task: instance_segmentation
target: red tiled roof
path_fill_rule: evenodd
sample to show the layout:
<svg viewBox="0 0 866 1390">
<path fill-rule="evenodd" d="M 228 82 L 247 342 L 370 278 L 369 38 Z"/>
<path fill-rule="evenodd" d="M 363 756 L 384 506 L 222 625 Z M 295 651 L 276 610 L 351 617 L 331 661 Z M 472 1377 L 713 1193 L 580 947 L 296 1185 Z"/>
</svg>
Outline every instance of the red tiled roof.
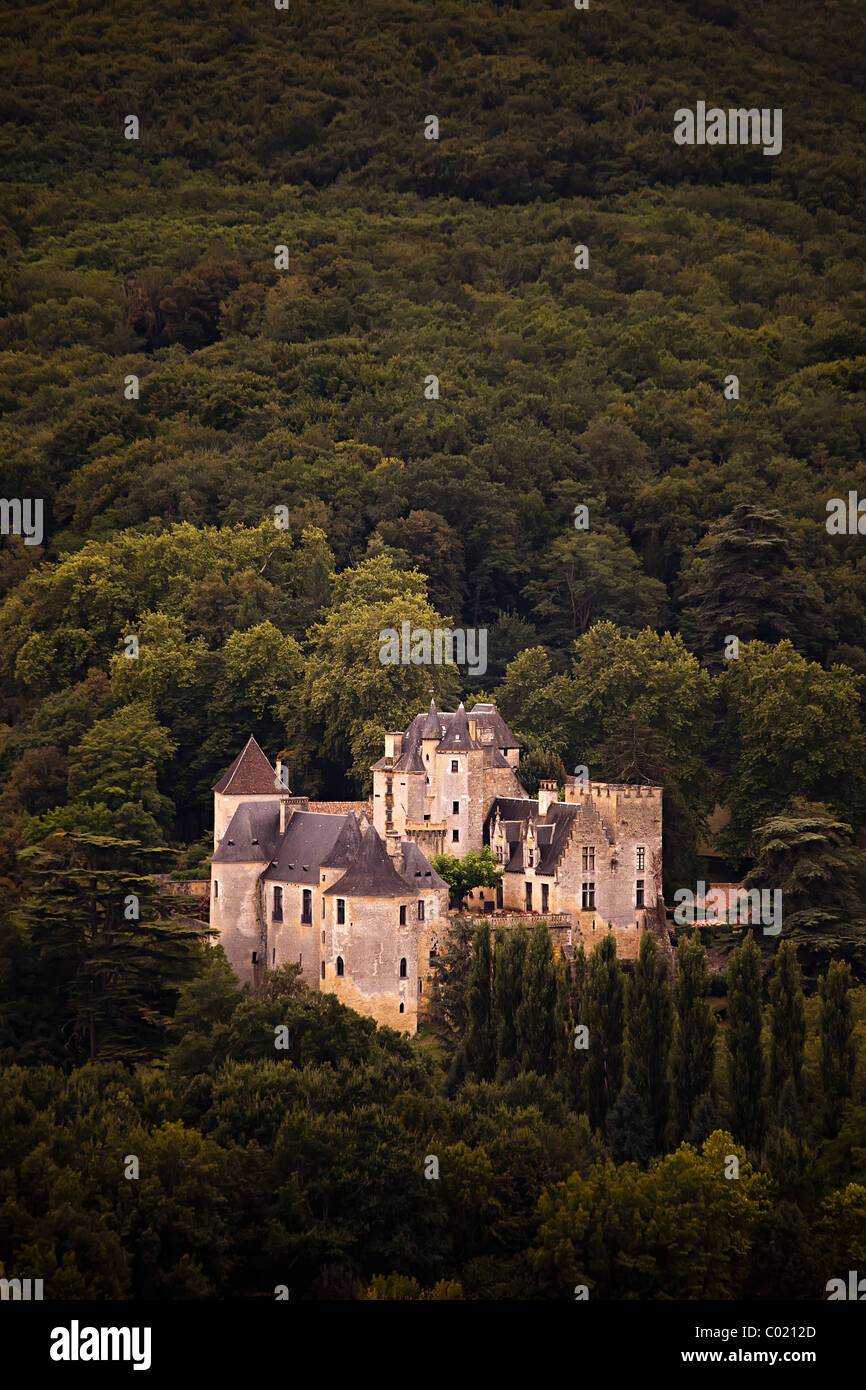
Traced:
<svg viewBox="0 0 866 1390">
<path fill-rule="evenodd" d="M 281 789 L 274 770 L 255 738 L 251 736 L 244 748 L 212 790 L 216 793 L 225 793 L 231 795 L 277 795 Z"/>
</svg>

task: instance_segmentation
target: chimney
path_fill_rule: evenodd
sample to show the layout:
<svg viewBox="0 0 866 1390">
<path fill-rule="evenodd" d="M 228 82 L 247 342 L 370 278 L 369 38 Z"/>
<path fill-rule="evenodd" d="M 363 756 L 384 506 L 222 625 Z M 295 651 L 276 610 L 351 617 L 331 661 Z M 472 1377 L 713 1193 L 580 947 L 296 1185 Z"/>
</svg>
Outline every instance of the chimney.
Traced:
<svg viewBox="0 0 866 1390">
<path fill-rule="evenodd" d="M 283 756 L 281 753 L 276 760 L 276 778 L 279 788 L 283 788 L 289 792 L 289 773 L 288 764 L 283 761 Z"/>
<path fill-rule="evenodd" d="M 396 759 L 401 756 L 403 735 L 402 731 L 390 731 L 385 733 L 385 758 Z"/>
<path fill-rule="evenodd" d="M 293 813 L 293 808 L 289 796 L 283 796 L 280 800 L 280 807 L 279 830 L 282 836 L 285 832 Z"/>
<path fill-rule="evenodd" d="M 468 720 L 468 725 L 470 738 L 475 742 L 476 738 L 477 720 L 471 717 Z"/>
<path fill-rule="evenodd" d="M 385 835 L 387 852 L 393 860 L 397 860 L 401 858 L 401 837 L 400 832 L 393 830 L 388 830 Z"/>
<path fill-rule="evenodd" d="M 547 814 L 549 806 L 558 799 L 558 793 L 557 784 L 554 779 L 543 779 L 539 781 L 538 796 L 538 809 L 539 819 L 543 819 Z"/>
</svg>

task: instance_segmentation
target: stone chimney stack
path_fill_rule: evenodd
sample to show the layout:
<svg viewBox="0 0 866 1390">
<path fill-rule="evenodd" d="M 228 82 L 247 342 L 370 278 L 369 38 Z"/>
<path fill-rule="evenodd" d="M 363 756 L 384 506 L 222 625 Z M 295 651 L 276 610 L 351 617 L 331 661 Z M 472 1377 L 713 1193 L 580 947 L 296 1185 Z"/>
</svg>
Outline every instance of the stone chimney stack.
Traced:
<svg viewBox="0 0 866 1390">
<path fill-rule="evenodd" d="M 294 809 L 288 796 L 281 796 L 280 801 L 280 810 L 279 827 L 280 835 L 284 834 L 286 830 Z"/>
<path fill-rule="evenodd" d="M 401 835 L 399 831 L 391 829 L 387 831 L 385 836 L 387 853 L 394 860 L 399 860 L 402 856 L 401 841 Z"/>
<path fill-rule="evenodd" d="M 558 800 L 558 792 L 556 780 L 550 779 L 544 779 L 539 781 L 538 796 L 538 809 L 539 819 L 543 819 L 547 814 L 550 804 Z"/>
</svg>

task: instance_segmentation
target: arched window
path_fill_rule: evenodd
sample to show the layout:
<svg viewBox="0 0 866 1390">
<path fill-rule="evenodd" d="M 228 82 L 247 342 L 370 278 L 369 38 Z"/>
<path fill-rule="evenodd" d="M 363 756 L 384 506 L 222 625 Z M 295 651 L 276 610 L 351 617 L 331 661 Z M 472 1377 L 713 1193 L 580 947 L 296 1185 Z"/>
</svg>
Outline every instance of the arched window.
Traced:
<svg viewBox="0 0 866 1390">
<path fill-rule="evenodd" d="M 336 962 L 336 972 L 337 976 L 344 976 L 344 964 L 342 956 L 338 956 Z"/>
<path fill-rule="evenodd" d="M 407 974 L 407 962 L 406 958 L 401 958 L 400 963 L 399 972 L 400 978 L 406 978 Z"/>
</svg>

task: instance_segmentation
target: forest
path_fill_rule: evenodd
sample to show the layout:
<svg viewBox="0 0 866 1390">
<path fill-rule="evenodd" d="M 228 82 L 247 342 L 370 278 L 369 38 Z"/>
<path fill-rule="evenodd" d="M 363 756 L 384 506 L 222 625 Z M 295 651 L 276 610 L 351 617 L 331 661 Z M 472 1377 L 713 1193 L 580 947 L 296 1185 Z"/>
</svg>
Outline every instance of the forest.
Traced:
<svg viewBox="0 0 866 1390">
<path fill-rule="evenodd" d="M 284 1283 L 302 1298 L 571 1298 L 578 1282 L 602 1298 L 820 1297 L 827 1278 L 866 1261 L 866 728 L 866 532 L 831 533 L 827 504 L 866 493 L 862 42 L 864 19 L 856 0 L 592 0 L 585 13 L 560 0 L 294 2 L 126 5 L 12 0 L 0 14 L 0 496 L 44 501 L 43 543 L 0 535 L 0 1262 L 43 1273 L 53 1297 L 256 1297 Z M 593 778 L 663 785 L 665 900 L 716 865 L 785 895 L 782 941 L 678 936 L 675 962 L 553 961 L 545 932 L 485 951 L 460 919 L 430 1026 L 410 1042 L 279 975 L 252 997 L 151 876 L 207 877 L 213 787 L 250 735 L 288 764 L 294 794 L 326 798 L 366 796 L 386 730 L 403 728 L 434 694 L 440 708 L 491 699 L 521 740 L 524 786 L 586 766 Z M 696 102 L 785 110 L 782 152 L 676 145 L 673 112 Z M 413 625 L 487 630 L 488 670 L 475 679 L 455 666 L 381 665 L 379 632 Z M 589 1010 L 608 1027 L 603 1088 L 568 1041 Z M 718 1187 L 712 1164 L 736 1151 L 742 1180 Z M 273 1028 L 287 1021 L 293 1048 L 275 1055 Z M 689 1076 L 683 1049 L 691 1036 L 704 1064 Z M 140 1183 L 123 1180 L 125 1154 L 141 1158 Z M 140 922 L 118 909 L 130 892 L 144 904 Z M 642 1071 L 650 1026 L 659 1074 Z"/>
</svg>

